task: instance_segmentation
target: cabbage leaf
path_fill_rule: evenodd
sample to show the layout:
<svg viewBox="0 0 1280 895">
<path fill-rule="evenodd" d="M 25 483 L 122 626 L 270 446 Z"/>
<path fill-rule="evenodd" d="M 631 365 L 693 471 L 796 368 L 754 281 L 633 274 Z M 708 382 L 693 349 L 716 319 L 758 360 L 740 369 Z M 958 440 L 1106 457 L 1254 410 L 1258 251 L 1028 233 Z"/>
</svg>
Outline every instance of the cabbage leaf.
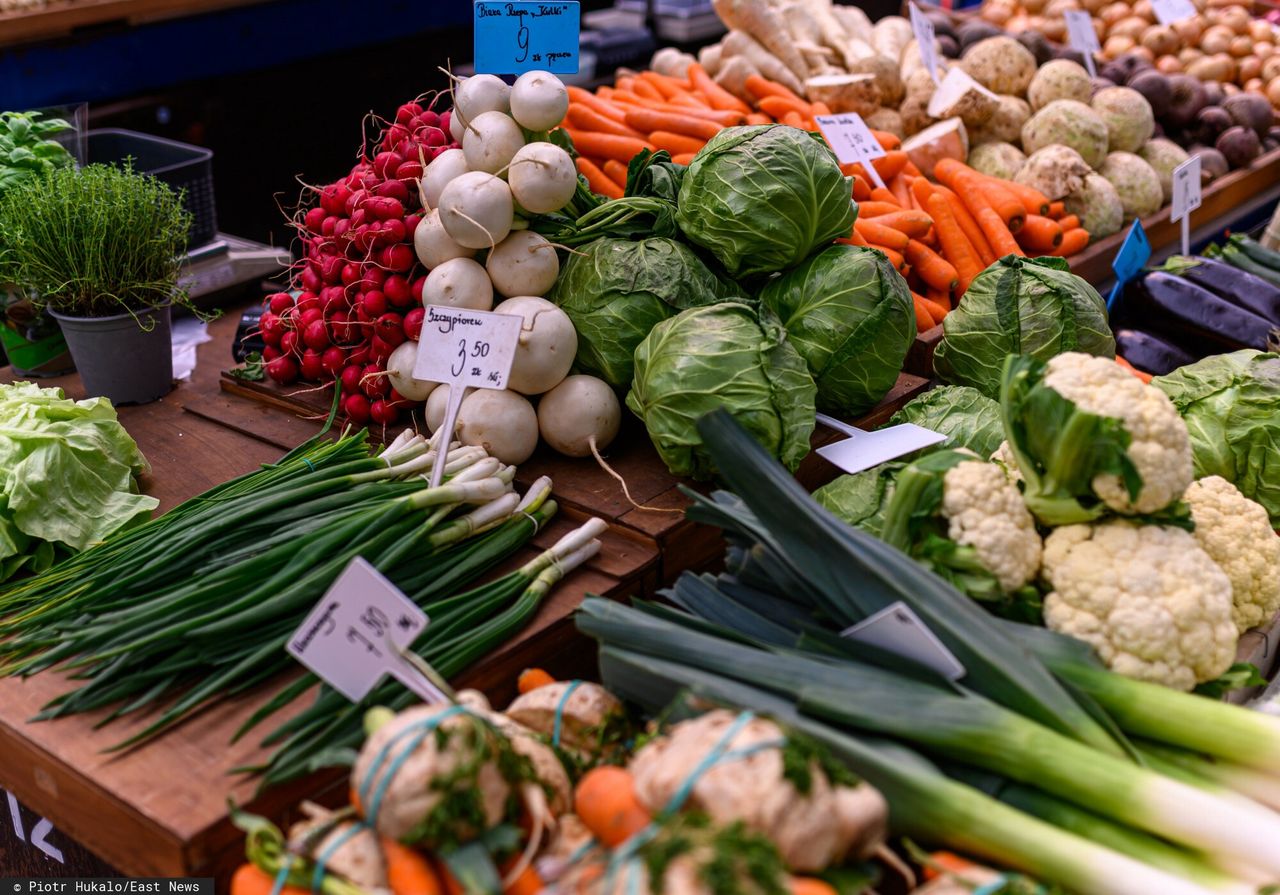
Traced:
<svg viewBox="0 0 1280 895">
<path fill-rule="evenodd" d="M 992 455 L 1005 438 L 999 403 L 968 386 L 939 386 L 910 401 L 888 419 L 888 426 L 910 423 L 944 434 L 948 440 L 928 449 L 967 448 L 986 460 Z"/>
</svg>

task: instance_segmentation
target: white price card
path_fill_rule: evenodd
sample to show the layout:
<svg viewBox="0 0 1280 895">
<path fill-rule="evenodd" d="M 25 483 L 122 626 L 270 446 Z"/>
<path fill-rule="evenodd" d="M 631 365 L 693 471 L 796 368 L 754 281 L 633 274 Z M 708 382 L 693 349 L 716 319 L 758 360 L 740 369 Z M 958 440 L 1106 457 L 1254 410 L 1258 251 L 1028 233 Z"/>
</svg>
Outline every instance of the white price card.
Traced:
<svg viewBox="0 0 1280 895">
<path fill-rule="evenodd" d="M 1159 22 L 1164 25 L 1170 25 L 1176 22 L 1195 16 L 1197 11 L 1191 0 L 1152 0 L 1152 7 L 1154 14 Z"/>
<path fill-rule="evenodd" d="M 860 115 L 852 113 L 816 116 L 815 120 L 828 145 L 832 148 L 841 164 L 861 163 L 878 187 L 884 187 L 884 183 L 871 163 L 875 159 L 882 157 L 887 153 L 875 138 Z"/>
<path fill-rule="evenodd" d="M 1100 51 L 1100 46 L 1091 15 L 1085 10 L 1063 10 L 1067 30 L 1069 46 L 1082 53 L 1090 77 L 1096 76 L 1094 54 Z"/>
<path fill-rule="evenodd" d="M 451 442 L 459 408 L 466 390 L 472 388 L 502 390 L 506 387 L 524 321 L 522 317 L 447 306 L 428 305 L 420 336 L 413 376 L 418 379 L 446 383 L 450 389 L 442 428 L 446 434 L 441 436 L 431 480 L 432 487 L 439 486 L 443 478 L 447 446 Z"/>
<path fill-rule="evenodd" d="M 1192 156 L 1173 170 L 1171 221 L 1180 221 L 1201 205 L 1201 160 L 1199 156 Z"/>
<path fill-rule="evenodd" d="M 911 2 L 909 6 L 910 10 L 910 20 L 922 60 L 935 84 L 939 83 L 937 51 L 934 26 L 932 22 L 919 8 L 915 2 Z"/>
<path fill-rule="evenodd" d="M 425 613 L 364 559 L 357 557 L 346 568 L 287 642 L 286 651 L 352 702 L 359 702 L 389 673 L 428 703 L 449 701 L 444 694 L 401 655 L 426 628 L 429 621 Z"/>
<path fill-rule="evenodd" d="M 843 638 L 870 645 L 895 654 L 929 668 L 949 680 L 957 681 L 966 675 L 966 668 L 905 602 L 898 601 L 843 631 Z"/>
</svg>

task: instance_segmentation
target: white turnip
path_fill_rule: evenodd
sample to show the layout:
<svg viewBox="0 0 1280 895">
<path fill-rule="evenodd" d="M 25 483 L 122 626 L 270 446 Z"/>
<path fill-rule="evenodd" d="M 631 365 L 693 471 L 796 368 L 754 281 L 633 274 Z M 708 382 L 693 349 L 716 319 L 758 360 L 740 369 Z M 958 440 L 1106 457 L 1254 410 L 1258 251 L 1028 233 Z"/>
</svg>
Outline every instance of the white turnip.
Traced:
<svg viewBox="0 0 1280 895">
<path fill-rule="evenodd" d="M 417 355 L 418 343 L 414 341 L 405 341 L 394 350 L 387 361 L 387 374 L 392 386 L 399 394 L 411 401 L 425 401 L 440 383 L 434 381 L 417 379 L 412 376 Z"/>
<path fill-rule="evenodd" d="M 469 170 L 498 174 L 506 169 L 518 151 L 524 147 L 524 137 L 519 125 L 506 114 L 494 111 L 484 113 L 469 122 L 462 140 L 462 148 Z"/>
<path fill-rule="evenodd" d="M 501 294 L 508 297 L 523 295 L 544 296 L 555 283 L 559 273 L 559 263 L 555 248 L 546 238 L 530 230 L 519 230 L 513 232 L 490 252 L 485 266 L 494 288 Z"/>
<path fill-rule="evenodd" d="M 491 456 L 507 464 L 518 465 L 528 459 L 536 447 L 538 439 L 537 416 L 529 400 L 510 390 L 479 389 L 463 398 L 457 420 L 456 437 L 462 444 L 480 446 Z"/>
<path fill-rule="evenodd" d="M 414 233 L 414 247 L 418 258 L 428 270 L 454 258 L 470 258 L 476 254 L 476 250 L 460 246 L 444 229 L 437 211 L 431 210 L 420 222 Z"/>
<path fill-rule="evenodd" d="M 440 384 L 437 388 L 433 389 L 426 401 L 424 409 L 424 420 L 429 431 L 434 434 L 443 424 L 447 410 L 448 400 L 451 386 L 447 384 Z M 464 401 L 475 389 L 465 389 L 463 395 Z"/>
<path fill-rule="evenodd" d="M 556 451 L 571 457 L 585 457 L 606 448 L 617 435 L 621 418 L 620 404 L 613 389 L 601 379 L 587 375 L 571 375 L 541 397 L 537 411 L 540 432 L 543 440 Z"/>
<path fill-rule="evenodd" d="M 517 151 L 511 160 L 507 175 L 512 194 L 521 207 L 536 214 L 544 214 L 560 210 L 572 199 L 577 185 L 577 172 L 573 160 L 565 150 L 548 142 L 536 142 L 527 145 Z"/>
<path fill-rule="evenodd" d="M 558 385 L 568 373 L 577 351 L 577 335 L 569 316 L 556 305 L 542 298 L 531 296 L 518 296 L 504 301 L 494 308 L 495 313 L 521 316 L 524 320 L 507 385 L 511 389 L 526 395 L 538 395 Z"/>
<path fill-rule="evenodd" d="M 471 171 L 450 181 L 441 193 L 438 209 L 443 228 L 461 246 L 472 249 L 492 248 L 505 239 L 511 229 L 514 213 L 512 194 L 506 182 L 490 173 Z"/>
<path fill-rule="evenodd" d="M 522 127 L 535 132 L 550 130 L 560 124 L 567 112 L 569 103 L 568 93 L 563 83 L 551 73 L 543 71 L 532 71 L 519 76 L 510 92 L 509 101 L 511 115 Z"/>
<path fill-rule="evenodd" d="M 440 153 L 429 163 L 424 171 L 421 183 L 420 198 L 426 208 L 437 208 L 440 194 L 447 183 L 468 171 L 465 155 L 461 149 L 453 148 Z"/>
<path fill-rule="evenodd" d="M 471 258 L 455 258 L 437 266 L 428 274 L 423 290 L 423 305 L 440 305 L 488 312 L 493 306 L 493 288 L 485 268 Z"/>
</svg>

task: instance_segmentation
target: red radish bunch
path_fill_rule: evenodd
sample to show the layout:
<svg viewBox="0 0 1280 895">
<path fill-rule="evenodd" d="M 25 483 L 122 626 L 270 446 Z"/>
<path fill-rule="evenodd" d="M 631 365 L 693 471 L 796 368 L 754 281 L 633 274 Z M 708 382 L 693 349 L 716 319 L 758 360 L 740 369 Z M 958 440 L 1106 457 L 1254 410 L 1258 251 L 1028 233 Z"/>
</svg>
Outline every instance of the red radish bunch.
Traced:
<svg viewBox="0 0 1280 895">
<path fill-rule="evenodd" d="M 386 361 L 400 343 L 418 338 L 422 321 L 422 295 L 425 273 L 414 252 L 414 234 L 423 216 L 418 185 L 426 165 L 446 149 L 459 147 L 450 135 L 450 111 L 439 113 L 415 100 L 402 105 L 346 177 L 313 191 L 311 206 L 299 209 L 292 220 L 302 242 L 301 258 L 295 265 L 292 286 L 301 293 L 296 301 L 286 291 L 268 296 L 261 322 L 267 376 L 284 385 L 300 380 L 327 383 L 337 378 L 343 394 L 342 409 L 352 423 L 390 425 L 422 403 L 410 401 L 392 389 L 386 374 Z"/>
</svg>

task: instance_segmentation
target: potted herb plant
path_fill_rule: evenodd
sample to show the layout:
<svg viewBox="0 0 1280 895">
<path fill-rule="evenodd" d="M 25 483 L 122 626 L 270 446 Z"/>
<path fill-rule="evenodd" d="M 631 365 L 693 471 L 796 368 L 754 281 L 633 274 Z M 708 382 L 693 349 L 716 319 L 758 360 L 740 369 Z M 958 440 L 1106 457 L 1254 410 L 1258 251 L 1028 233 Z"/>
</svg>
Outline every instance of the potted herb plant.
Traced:
<svg viewBox="0 0 1280 895">
<path fill-rule="evenodd" d="M 105 396 L 115 403 L 144 403 L 162 397 L 172 386 L 170 309 L 173 304 L 191 305 L 178 282 L 190 221 L 180 196 L 160 181 L 126 167 L 98 165 L 50 170 L 16 185 L 0 195 L 0 279 L 33 291 L 34 300 L 58 321 L 89 394 Z"/>
</svg>

